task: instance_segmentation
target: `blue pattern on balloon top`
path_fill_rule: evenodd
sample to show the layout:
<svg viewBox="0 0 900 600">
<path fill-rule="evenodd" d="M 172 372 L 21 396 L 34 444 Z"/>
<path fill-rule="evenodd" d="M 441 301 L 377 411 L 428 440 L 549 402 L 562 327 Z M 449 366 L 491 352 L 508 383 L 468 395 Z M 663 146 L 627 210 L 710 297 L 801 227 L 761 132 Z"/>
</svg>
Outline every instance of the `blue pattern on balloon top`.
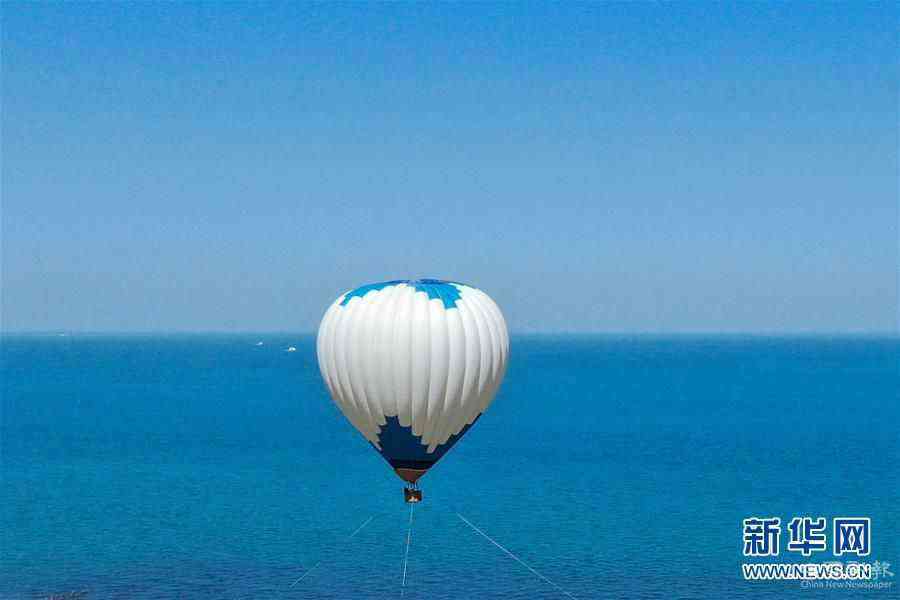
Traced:
<svg viewBox="0 0 900 600">
<path fill-rule="evenodd" d="M 418 291 L 424 291 L 430 299 L 441 299 L 445 309 L 456 308 L 456 302 L 460 297 L 460 293 L 454 282 L 425 278 L 416 280 L 395 280 L 364 285 L 346 293 L 340 304 L 342 306 L 347 305 L 353 297 L 363 297 L 371 291 L 378 291 L 395 285 L 404 284 L 413 287 Z"/>
</svg>

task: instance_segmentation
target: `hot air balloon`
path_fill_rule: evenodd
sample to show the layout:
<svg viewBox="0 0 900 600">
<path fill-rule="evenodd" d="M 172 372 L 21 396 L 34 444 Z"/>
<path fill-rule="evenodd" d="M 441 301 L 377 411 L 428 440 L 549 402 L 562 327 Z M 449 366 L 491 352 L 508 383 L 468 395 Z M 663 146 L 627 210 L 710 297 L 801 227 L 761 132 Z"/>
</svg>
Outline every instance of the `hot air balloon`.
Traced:
<svg viewBox="0 0 900 600">
<path fill-rule="evenodd" d="M 418 480 L 459 441 L 491 403 L 504 376 L 509 352 L 509 340 L 505 321 L 497 305 L 487 294 L 467 284 L 433 279 L 389 281 L 361 286 L 338 297 L 325 313 L 317 335 L 317 355 L 322 376 L 334 402 L 353 426 L 363 435 L 408 485 L 403 490 L 407 502 L 422 501 Z"/>
</svg>

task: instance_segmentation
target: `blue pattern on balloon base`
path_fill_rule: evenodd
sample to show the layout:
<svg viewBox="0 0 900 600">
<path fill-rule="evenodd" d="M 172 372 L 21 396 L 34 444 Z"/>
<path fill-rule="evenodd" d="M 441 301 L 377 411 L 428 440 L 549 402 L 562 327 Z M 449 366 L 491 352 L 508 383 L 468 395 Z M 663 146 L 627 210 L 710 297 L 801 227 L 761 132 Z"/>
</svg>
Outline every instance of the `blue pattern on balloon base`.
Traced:
<svg viewBox="0 0 900 600">
<path fill-rule="evenodd" d="M 379 452 L 392 467 L 425 470 L 434 465 L 468 430 L 480 418 L 479 414 L 473 422 L 462 428 L 460 432 L 452 436 L 443 444 L 435 448 L 434 452 L 428 454 L 426 445 L 421 442 L 421 437 L 414 434 L 411 427 L 404 427 L 400 425 L 398 417 L 386 417 L 386 423 L 381 429 L 378 436 L 381 447 Z"/>
</svg>

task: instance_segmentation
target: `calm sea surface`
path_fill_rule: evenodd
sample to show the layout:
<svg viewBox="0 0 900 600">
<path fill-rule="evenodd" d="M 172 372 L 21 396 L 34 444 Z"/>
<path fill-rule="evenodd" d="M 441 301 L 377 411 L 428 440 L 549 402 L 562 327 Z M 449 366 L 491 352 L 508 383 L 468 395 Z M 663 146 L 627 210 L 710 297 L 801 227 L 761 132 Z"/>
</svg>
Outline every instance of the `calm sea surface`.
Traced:
<svg viewBox="0 0 900 600">
<path fill-rule="evenodd" d="M 872 560 L 888 561 L 900 575 L 900 342 L 895 338 L 587 337 L 513 337 L 510 371 L 493 407 L 422 482 L 426 501 L 415 509 L 404 596 L 411 598 L 566 598 L 464 523 L 458 513 L 574 597 L 897 597 L 899 576 L 892 591 L 802 589 L 799 583 L 744 582 L 741 577 L 741 520 L 751 516 L 871 516 Z M 73 592 L 72 598 L 394 598 L 400 595 L 409 509 L 402 501 L 401 482 L 336 410 L 319 379 L 312 337 L 267 334 L 256 336 L 7 336 L 2 338 L 2 491 L 0 495 L 0 598 L 38 598 Z M 801 559 L 784 551 L 783 561 Z"/>
</svg>

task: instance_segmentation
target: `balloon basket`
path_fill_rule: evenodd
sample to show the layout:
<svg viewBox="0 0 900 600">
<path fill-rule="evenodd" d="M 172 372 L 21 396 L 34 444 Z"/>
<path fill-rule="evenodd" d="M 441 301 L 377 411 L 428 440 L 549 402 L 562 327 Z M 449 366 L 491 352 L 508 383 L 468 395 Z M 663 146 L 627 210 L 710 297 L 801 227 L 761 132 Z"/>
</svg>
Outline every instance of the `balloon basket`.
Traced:
<svg viewBox="0 0 900 600">
<path fill-rule="evenodd" d="M 406 503 L 418 503 L 422 501 L 422 491 L 419 489 L 408 487 L 404 488 L 404 497 Z"/>
</svg>

